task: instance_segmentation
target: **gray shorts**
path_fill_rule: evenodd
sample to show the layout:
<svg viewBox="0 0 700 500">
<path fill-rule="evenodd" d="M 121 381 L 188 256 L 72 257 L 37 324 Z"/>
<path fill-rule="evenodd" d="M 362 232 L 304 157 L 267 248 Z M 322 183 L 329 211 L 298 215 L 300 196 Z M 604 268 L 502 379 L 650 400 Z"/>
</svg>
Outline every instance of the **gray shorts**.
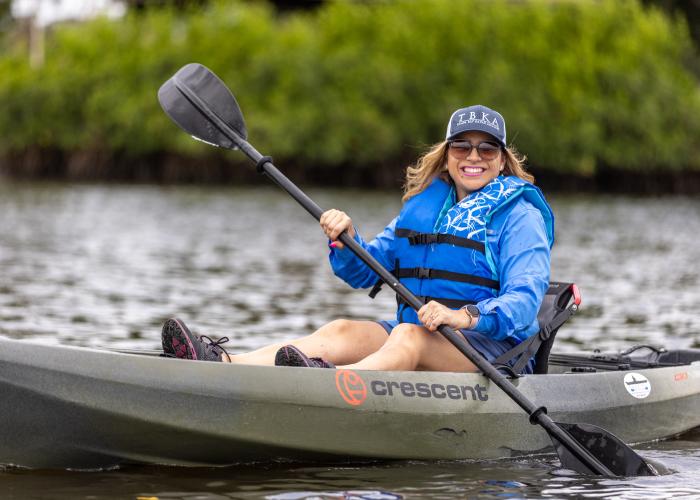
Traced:
<svg viewBox="0 0 700 500">
<path fill-rule="evenodd" d="M 478 351 L 487 361 L 492 362 L 497 358 L 517 345 L 517 342 L 509 338 L 502 341 L 497 341 L 492 339 L 487 336 L 477 332 L 465 329 L 459 331 L 474 349 Z M 394 327 L 398 325 L 398 320 L 382 320 L 376 322 L 380 325 L 390 334 Z M 521 372 L 525 374 L 533 373 L 534 361 L 532 358 Z M 512 366 L 514 362 L 512 359 L 508 364 Z"/>
</svg>

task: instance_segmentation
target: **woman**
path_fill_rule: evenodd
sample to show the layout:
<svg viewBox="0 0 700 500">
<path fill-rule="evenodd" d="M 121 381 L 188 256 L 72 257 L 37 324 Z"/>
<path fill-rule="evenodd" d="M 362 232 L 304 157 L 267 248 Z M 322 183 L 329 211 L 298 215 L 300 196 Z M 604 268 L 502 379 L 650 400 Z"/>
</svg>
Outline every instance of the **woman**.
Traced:
<svg viewBox="0 0 700 500">
<path fill-rule="evenodd" d="M 377 275 L 337 239 L 346 231 L 409 289 L 427 302 L 418 312 L 400 302 L 395 321 L 336 320 L 305 337 L 287 344 L 279 343 L 246 354 L 228 355 L 217 341 L 193 335 L 179 319 L 168 320 L 163 329 L 163 347 L 167 356 L 251 364 L 382 370 L 477 371 L 476 367 L 441 335 L 435 333 L 442 323 L 461 331 L 467 341 L 490 362 L 539 331 L 536 316 L 549 282 L 550 249 L 553 242 L 553 215 L 540 190 L 532 185 L 533 177 L 523 169 L 523 159 L 506 146 L 506 123 L 500 113 L 479 104 L 454 111 L 448 123 L 446 137 L 407 169 L 403 207 L 399 215 L 372 242 L 363 241 L 345 212 L 333 209 L 322 214 L 319 224 L 330 241 L 330 262 L 335 274 L 357 289 L 377 284 Z M 522 371 L 532 372 L 532 361 Z"/>
</svg>

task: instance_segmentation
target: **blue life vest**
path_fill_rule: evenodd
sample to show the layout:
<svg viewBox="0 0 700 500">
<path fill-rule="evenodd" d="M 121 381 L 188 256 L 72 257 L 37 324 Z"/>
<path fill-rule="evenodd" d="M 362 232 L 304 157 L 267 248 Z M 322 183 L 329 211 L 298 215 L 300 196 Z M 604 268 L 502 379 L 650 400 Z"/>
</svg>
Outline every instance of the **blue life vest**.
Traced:
<svg viewBox="0 0 700 500">
<path fill-rule="evenodd" d="M 544 219 L 550 246 L 553 242 L 553 214 L 540 190 L 532 184 L 513 176 L 499 176 L 484 187 L 451 206 L 448 198 L 452 187 L 438 177 L 423 191 L 406 202 L 397 220 L 395 234 L 395 261 L 394 275 L 410 290 L 425 302 L 436 300 L 453 309 L 498 296 L 500 288 L 499 273 L 487 241 L 487 235 L 492 217 L 522 197 L 540 210 Z M 405 303 L 399 303 L 397 321 L 420 324 L 416 312 Z"/>
</svg>

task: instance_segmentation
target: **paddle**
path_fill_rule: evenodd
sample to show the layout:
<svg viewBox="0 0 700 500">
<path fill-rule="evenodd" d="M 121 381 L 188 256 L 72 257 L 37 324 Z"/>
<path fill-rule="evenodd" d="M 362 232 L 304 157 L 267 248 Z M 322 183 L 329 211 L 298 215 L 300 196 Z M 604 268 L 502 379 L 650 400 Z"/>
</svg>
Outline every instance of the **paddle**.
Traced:
<svg viewBox="0 0 700 500">
<path fill-rule="evenodd" d="M 258 172 L 268 177 L 286 191 L 318 221 L 324 211 L 274 166 L 270 157 L 264 156 L 247 142 L 247 134 L 242 113 L 233 95 L 221 80 L 201 64 L 188 64 L 162 85 L 158 93 L 160 104 L 173 121 L 196 139 L 215 146 L 242 150 L 257 166 Z M 544 407 L 538 407 L 530 401 L 503 375 L 478 353 L 462 336 L 446 325 L 441 325 L 438 331 L 530 416 L 530 423 L 542 426 L 550 437 L 563 466 L 583 474 L 615 476 L 655 475 L 655 469 L 618 438 L 602 428 L 587 424 L 556 423 L 548 416 Z M 351 237 L 344 233 L 338 238 L 416 311 L 424 304 L 403 285 Z"/>
</svg>

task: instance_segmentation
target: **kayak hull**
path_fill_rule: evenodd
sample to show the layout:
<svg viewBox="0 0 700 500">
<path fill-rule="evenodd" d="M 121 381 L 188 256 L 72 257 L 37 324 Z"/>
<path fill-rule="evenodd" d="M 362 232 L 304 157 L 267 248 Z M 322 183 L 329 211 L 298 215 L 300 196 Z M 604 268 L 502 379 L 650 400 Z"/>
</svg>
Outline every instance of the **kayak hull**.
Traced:
<svg viewBox="0 0 700 500">
<path fill-rule="evenodd" d="M 311 461 L 389 459 L 493 459 L 553 451 L 546 431 L 528 422 L 527 415 L 499 389 L 480 374 L 360 371 L 251 366 L 198 362 L 63 346 L 47 346 L 0 338 L 0 437 L 0 463 L 39 468 L 104 468 L 126 463 L 147 463 L 198 466 L 226 465 L 249 462 L 289 460 Z M 700 362 L 682 366 L 609 372 L 530 375 L 512 381 L 527 398 L 545 407 L 555 421 L 599 425 L 631 444 L 674 436 L 700 425 Z M 643 393 L 630 394 L 630 374 Z"/>
</svg>

